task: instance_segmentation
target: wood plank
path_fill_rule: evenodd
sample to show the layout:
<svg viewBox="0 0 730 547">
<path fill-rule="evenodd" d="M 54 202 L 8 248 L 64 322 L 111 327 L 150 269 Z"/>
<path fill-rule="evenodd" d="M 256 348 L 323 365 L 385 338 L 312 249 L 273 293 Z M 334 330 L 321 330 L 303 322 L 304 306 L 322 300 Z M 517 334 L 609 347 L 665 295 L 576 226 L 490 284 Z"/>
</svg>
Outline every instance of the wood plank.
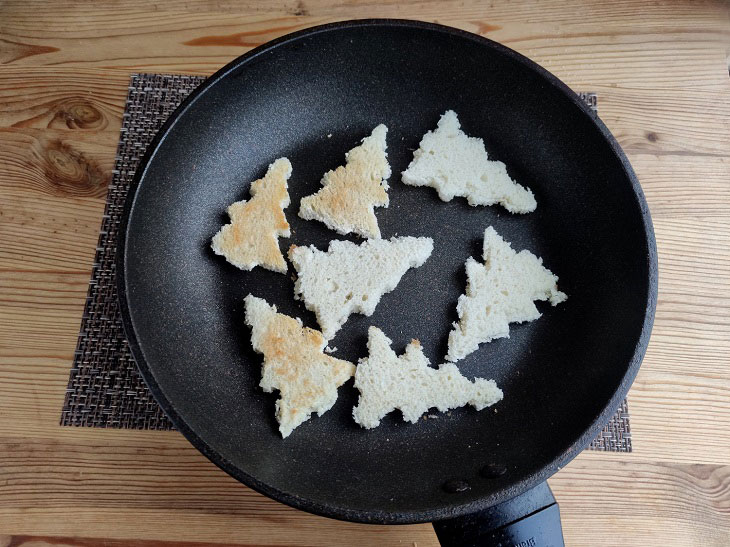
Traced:
<svg viewBox="0 0 730 547">
<path fill-rule="evenodd" d="M 267 2 L 256 0 L 186 0 L 182 2 L 169 0 L 127 0 L 123 2 L 97 2 L 92 12 L 84 0 L 61 0 L 50 3 L 46 0 L 5 0 L 4 5 L 8 16 L 16 17 L 31 25 L 35 20 L 52 25 L 60 16 L 69 20 L 84 14 L 81 24 L 96 16 L 111 20 L 114 16 L 127 11 L 145 11 L 152 14 L 172 10 L 182 12 L 199 12 L 275 14 L 281 13 L 300 16 L 341 15 L 360 18 L 377 16 L 384 17 L 396 17 L 405 12 L 441 17 L 457 12 L 463 13 L 471 18 L 489 16 L 513 23 L 528 22 L 540 22 L 547 26 L 559 23 L 573 23 L 591 17 L 614 23 L 627 22 L 641 25 L 645 28 L 664 27 L 670 21 L 682 19 L 695 23 L 713 24 L 720 28 L 722 21 L 723 4 L 712 0 L 698 0 L 684 1 L 662 0 L 644 6 L 643 17 L 637 17 L 637 0 L 616 0 L 608 4 L 599 0 L 586 0 L 569 4 L 559 0 L 515 0 L 508 2 L 492 2 L 487 5 L 481 1 L 445 0 L 336 0 L 274 0 Z M 35 12 L 32 20 L 26 15 L 30 12 Z"/>
<path fill-rule="evenodd" d="M 112 540 L 105 538 L 71 537 L 24 535 L 0 535 L 0 547 L 96 547 L 101 545 L 105 547 L 185 547 L 189 546 L 200 547 L 245 547 L 252 543 L 210 542 L 201 542 L 154 540 L 146 540 L 126 539 Z"/>
<path fill-rule="evenodd" d="M 61 122 L 53 100 L 46 101 L 40 93 L 24 100 L 24 104 L 0 113 L 0 122 L 26 127 L 1 130 L 0 161 L 0 189 L 6 197 L 0 205 L 3 222 L 0 227 L 11 243 L 0 250 L 7 266 L 27 267 L 30 263 L 40 267 L 52 260 L 63 268 L 89 267 L 91 246 L 95 244 L 107 183 L 110 178 L 120 121 L 119 109 L 106 109 L 101 129 L 41 129 Z M 729 193 L 730 162 L 723 156 L 714 157 L 723 147 L 721 135 L 728 130 L 728 115 L 708 107 L 722 101 L 710 99 L 693 107 L 684 93 L 680 94 L 686 102 L 682 107 L 689 125 L 708 128 L 706 133 L 692 136 L 676 133 L 657 115 L 653 115 L 655 122 L 649 132 L 641 112 L 668 111 L 659 104 L 632 112 L 631 101 L 616 100 L 617 93 L 601 95 L 601 112 L 609 126 L 613 126 L 621 143 L 626 149 L 645 188 L 655 219 L 666 213 L 687 216 L 727 214 L 730 206 Z M 33 241 L 58 237 L 70 236 L 66 249 L 54 249 L 46 256 L 33 246 Z M 68 90 L 61 101 L 81 101 L 78 88 L 63 86 Z M 47 214 L 57 196 L 70 199 L 51 216 Z M 113 94 L 121 104 L 127 90 L 118 80 Z M 46 76 L 30 79 L 24 90 L 39 87 Z M 662 193 L 654 197 L 654 187 Z M 630 118 L 633 125 L 623 123 Z"/>
<path fill-rule="evenodd" d="M 683 87 L 721 84 L 719 44 L 723 37 L 718 9 L 696 10 L 694 16 L 681 17 L 681 10 L 668 15 L 668 5 L 658 7 L 656 13 L 644 6 L 641 18 L 628 18 L 594 1 L 577 10 L 586 14 L 585 18 L 558 8 L 554 20 L 547 12 L 555 3 L 533 7 L 527 2 L 490 10 L 488 19 L 480 3 L 470 3 L 460 8 L 456 18 L 434 3 L 401 9 L 400 16 L 433 20 L 488 35 L 529 56 L 570 83 L 612 86 L 619 85 L 650 89 Z M 298 17 L 279 13 L 263 14 L 200 13 L 180 11 L 159 12 L 150 18 L 146 11 L 122 10 L 91 12 L 85 8 L 75 7 L 84 17 L 74 16 L 74 8 L 44 15 L 29 20 L 9 9 L 0 37 L 7 42 L 5 62 L 24 66 L 65 65 L 145 69 L 151 71 L 205 71 L 208 66 L 221 66 L 238 55 L 279 35 L 315 24 L 334 21 L 338 17 Z M 594 24 L 596 14 L 611 11 L 598 30 Z M 373 13 L 373 6 L 359 5 L 366 13 Z M 140 56 L 140 44 L 151 44 Z M 514 21 L 521 11 L 524 15 L 520 22 Z M 73 20 L 73 31 L 69 32 L 69 20 Z M 429 14 L 428 5 L 438 11 Z"/>
<path fill-rule="evenodd" d="M 114 152 L 118 137 L 118 131 L 78 131 L 58 129 L 13 128 L 9 129 L 0 128 L 0 137 L 2 144 L 0 151 L 0 165 L 4 171 L 0 184 L 5 187 L 22 188 L 24 195 L 42 195 L 66 198 L 95 198 L 104 201 L 114 162 Z"/>
<path fill-rule="evenodd" d="M 145 446 L 87 444 L 6 439 L 0 447 L 0 462 L 6 479 L 0 486 L 0 522 L 13 523 L 6 529 L 15 534 L 101 535 L 112 538 L 234 542 L 243 540 L 243 544 L 340 545 L 345 534 L 351 544 L 370 542 L 390 545 L 402 540 L 435 546 L 433 531 L 427 526 L 397 527 L 366 526 L 332 521 L 287 508 L 238 484 L 189 447 L 169 448 L 153 441 Z M 585 454 L 580 456 L 550 481 L 562 510 L 568 544 L 586 545 L 597 527 L 611 530 L 611 539 L 621 544 L 665 544 L 673 538 L 686 544 L 721 545 L 726 536 L 730 519 L 730 466 L 631 462 L 621 461 L 622 455 Z M 40 515 L 62 515 L 72 504 L 75 516 L 62 522 L 39 519 Z M 113 531 L 101 526 L 111 518 L 116 523 Z M 190 526 L 183 529 L 173 524 L 183 518 Z M 261 527 L 263 521 L 277 526 Z M 651 522 L 663 524 L 655 529 Z"/>
<path fill-rule="evenodd" d="M 724 546 L 730 541 L 730 469 L 726 466 L 665 464 L 660 462 L 642 463 L 623 461 L 617 456 L 615 461 L 605 462 L 600 454 L 585 453 L 549 481 L 560 506 L 567 545 L 703 545 Z"/>
<path fill-rule="evenodd" d="M 658 93 L 647 90 L 623 90 L 615 89 L 599 93 L 599 113 L 601 118 L 612 131 L 624 150 L 629 154 L 639 153 L 674 156 L 713 156 L 723 158 L 730 152 L 726 138 L 730 131 L 730 95 L 729 91 L 716 92 L 689 90 L 674 90 Z M 700 185 L 701 181 L 688 181 Z"/>
<path fill-rule="evenodd" d="M 84 268 L 88 271 L 93 259 L 108 184 L 111 178 L 117 136 L 111 131 L 79 131 L 52 129 L 0 129 L 0 192 L 3 196 L 0 206 L 0 234 L 3 244 L 0 248 L 0 268 L 26 269 L 31 267 L 55 270 Z"/>
<path fill-rule="evenodd" d="M 329 520 L 286 507 L 241 485 L 211 464 L 177 434 L 148 432 L 147 444 L 119 443 L 127 432 L 117 432 L 114 443 L 106 443 L 98 437 L 90 443 L 39 440 L 34 443 L 12 438 L 0 445 L 0 467 L 3 471 L 3 480 L 0 484 L 0 522 L 5 533 L 24 534 L 54 533 L 68 536 L 88 535 L 122 539 L 130 538 L 175 541 L 214 541 L 239 542 L 246 545 L 341 545 L 344 536 L 350 544 L 369 544 L 398 545 L 405 541 L 426 545 L 436 545 L 431 526 L 368 526 Z M 74 508 L 75 518 L 59 520 L 53 516 L 63 514 L 70 507 Z M 163 438 L 173 436 L 179 437 L 171 446 Z M 113 530 L 103 523 L 114 522 Z M 187 526 L 178 526 L 182 518 Z"/>
<path fill-rule="evenodd" d="M 714 91 L 699 91 L 695 89 L 679 89 L 658 93 L 652 90 L 645 90 L 609 88 L 588 84 L 583 90 L 599 90 L 599 111 L 602 119 L 612 130 L 627 153 L 642 153 L 658 155 L 707 156 L 724 157 L 728 151 L 722 136 L 730 130 L 730 114 L 726 106 L 730 100 L 730 90 Z M 108 131 L 116 136 L 121 123 L 121 117 L 130 75 L 125 70 L 83 69 L 81 76 L 75 68 L 50 69 L 40 66 L 29 75 L 26 69 L 12 66 L 5 69 L 0 80 L 0 127 L 71 129 L 78 131 Z"/>
<path fill-rule="evenodd" d="M 48 129 L 71 129 L 77 131 L 109 131 L 115 135 L 119 130 L 129 83 L 129 71 L 93 69 L 83 69 L 61 70 L 49 67 L 37 67 L 30 72 L 19 67 L 5 66 L 0 74 L 0 127 Z"/>
<path fill-rule="evenodd" d="M 656 154 L 628 151 L 628 157 L 638 177 L 650 208 L 652 219 L 657 220 L 665 218 L 678 219 L 682 218 L 693 219 L 707 218 L 714 219 L 727 218 L 730 212 L 730 156 L 702 156 L 660 153 Z"/>
<path fill-rule="evenodd" d="M 647 356 L 631 393 L 630 402 L 637 454 L 644 460 L 656 459 L 669 462 L 725 463 L 730 452 L 730 437 L 721 433 L 730 429 L 730 373 L 724 365 L 729 344 L 730 308 L 730 282 L 726 275 L 729 253 L 730 221 L 683 219 L 673 220 L 655 219 L 660 257 L 660 295 L 654 332 Z M 36 422 L 38 409 L 43 408 L 46 423 L 55 426 L 62 399 L 68 367 L 76 341 L 85 288 L 85 275 L 4 271 L 2 275 L 3 298 L 0 304 L 0 328 L 6 335 L 13 353 L 36 348 L 40 355 L 60 353 L 68 358 L 54 361 L 57 371 L 50 376 L 47 385 L 36 378 L 40 368 L 26 366 L 34 359 L 6 360 L 0 371 L 7 381 L 0 381 L 0 394 L 6 402 L 4 417 L 0 417 L 0 430 L 8 432 L 25 431 L 27 436 L 48 435 L 52 431 Z M 37 397 L 28 402 L 20 386 L 35 382 L 37 390 L 46 389 L 47 399 Z"/>
</svg>

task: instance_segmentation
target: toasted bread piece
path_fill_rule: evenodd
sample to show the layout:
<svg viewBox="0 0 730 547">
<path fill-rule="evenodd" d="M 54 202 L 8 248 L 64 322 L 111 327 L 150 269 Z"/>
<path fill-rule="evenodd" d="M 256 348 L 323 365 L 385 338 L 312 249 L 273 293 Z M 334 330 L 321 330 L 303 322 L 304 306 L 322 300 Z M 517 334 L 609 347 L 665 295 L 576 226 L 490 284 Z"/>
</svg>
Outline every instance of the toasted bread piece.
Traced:
<svg viewBox="0 0 730 547">
<path fill-rule="evenodd" d="M 287 187 L 287 182 L 293 170 L 288 158 L 280 158 L 270 165 L 264 178 L 252 182 L 250 190 L 251 199 L 233 203 L 227 210 L 231 223 L 224 226 L 212 239 L 212 248 L 216 254 L 224 256 L 228 262 L 243 270 L 250 270 L 259 265 L 274 272 L 286 273 L 287 265 L 278 243 L 278 236 L 290 237 L 290 228 L 283 211 L 290 203 Z"/>
<path fill-rule="evenodd" d="M 418 340 L 414 340 L 407 346 L 404 354 L 398 357 L 391 348 L 391 340 L 378 328 L 371 326 L 368 332 L 368 357 L 360 360 L 355 373 L 355 386 L 360 392 L 359 404 L 353 408 L 354 420 L 363 427 L 370 429 L 378 426 L 382 418 L 393 410 L 401 409 L 404 421 L 416 422 L 423 413 L 434 407 L 442 412 L 469 404 L 480 410 L 501 400 L 504 396 L 494 381 L 478 378 L 471 382 L 460 374 L 456 366 L 450 363 L 440 365 L 438 369 L 431 368 Z"/>
<path fill-rule="evenodd" d="M 509 337 L 509 323 L 532 321 L 541 316 L 534 303 L 535 300 L 549 300 L 553 307 L 566 300 L 567 296 L 557 288 L 558 277 L 542 265 L 542 259 L 525 250 L 518 253 L 490 226 L 485 231 L 483 247 L 484 265 L 470 257 L 466 263 L 467 283 L 466 294 L 460 296 L 457 305 L 459 324 L 455 323 L 449 337 L 447 360 L 454 362 L 475 351 L 480 343 L 488 342 L 496 338 Z"/>
<path fill-rule="evenodd" d="M 295 285 L 295 297 L 303 299 L 306 307 L 315 313 L 319 324 L 326 339 L 331 339 L 352 313 L 360 313 L 368 316 L 372 315 L 383 294 L 392 291 L 409 268 L 421 266 L 429 257 L 433 249 L 433 239 L 424 237 L 395 237 L 388 240 L 370 239 L 358 245 L 348 241 L 331 241 L 327 252 L 321 251 L 313 246 L 305 247 L 292 246 L 289 251 L 289 258 L 297 271 L 298 275 Z"/>
<path fill-rule="evenodd" d="M 387 179 L 391 176 L 391 170 L 387 160 L 386 145 L 387 126 L 381 124 L 374 129 L 371 135 L 363 139 L 363 143 L 346 153 L 346 165 L 326 173 L 321 180 L 322 188 L 315 194 L 302 198 L 298 215 L 305 220 L 317 220 L 324 223 L 327 227 L 341 234 L 355 233 L 368 238 L 381 238 L 374 207 L 379 206 L 387 207 L 389 203 Z"/>
<path fill-rule="evenodd" d="M 301 320 L 277 313 L 276 308 L 265 301 L 249 294 L 245 299 L 246 312 L 245 317 L 246 323 L 252 327 L 251 341 L 253 348 L 264 356 L 260 386 L 265 392 L 280 391 L 280 397 L 276 403 L 276 415 L 281 435 L 285 438 L 298 426 L 310 418 L 312 411 L 320 416 L 333 406 L 337 398 L 337 388 L 354 375 L 355 367 L 352 363 L 323 354 L 326 343 L 320 332 L 302 326 Z"/>
<path fill-rule="evenodd" d="M 482 139 L 467 136 L 460 128 L 460 124 L 455 112 L 450 110 L 442 115 L 436 130 L 427 132 L 414 154 L 414 159 L 402 174 L 402 181 L 406 184 L 416 186 L 430 186 L 436 189 L 442 201 L 449 201 L 455 196 L 466 197 L 470 205 L 492 205 L 498 203 L 513 213 L 527 213 L 535 210 L 536 202 L 533 193 L 510 178 L 503 162 L 490 161 Z"/>
</svg>

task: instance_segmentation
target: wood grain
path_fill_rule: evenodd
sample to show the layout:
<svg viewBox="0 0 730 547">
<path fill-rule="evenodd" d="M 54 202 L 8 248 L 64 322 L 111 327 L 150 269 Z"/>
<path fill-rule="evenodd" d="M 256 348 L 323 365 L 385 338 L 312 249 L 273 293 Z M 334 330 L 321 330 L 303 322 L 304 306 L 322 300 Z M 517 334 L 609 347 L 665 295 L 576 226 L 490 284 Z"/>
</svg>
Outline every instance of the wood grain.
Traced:
<svg viewBox="0 0 730 547">
<path fill-rule="evenodd" d="M 272 537 L 268 526 L 286 524 L 289 530 L 282 543 L 293 545 L 340 545 L 344 533 L 353 544 L 365 542 L 394 545 L 403 540 L 424 545 L 435 545 L 432 529 L 427 526 L 395 527 L 372 527 L 332 521 L 287 508 L 245 488 L 216 469 L 177 435 L 166 432 L 143 448 L 126 444 L 120 434 L 115 443 L 100 441 L 90 434 L 86 440 L 59 441 L 10 439 L 0 446 L 1 462 L 8 482 L 0 488 L 0 518 L 12 518 L 19 534 L 73 534 L 78 522 L 44 522 L 37 519 L 41 514 L 59 514 L 73 505 L 88 535 L 103 537 L 142 537 L 149 540 L 235 542 L 245 538 L 244 545 L 275 544 L 283 539 Z M 720 526 L 730 516 L 730 466 L 665 463 L 610 460 L 599 454 L 583 454 L 551 480 L 551 485 L 560 500 L 569 544 L 586 545 L 596 530 L 579 524 L 587 516 L 611 530 L 611 539 L 622 544 L 642 539 L 663 546 L 679 539 L 685 546 L 700 541 L 719 546 L 728 532 Z M 174 512 L 194 524 L 213 521 L 219 525 L 214 530 L 158 527 L 157 518 Z M 121 517 L 112 535 L 104 530 L 105 520 L 113 512 Z M 53 485 L 53 492 L 39 499 L 33 488 L 36 483 Z M 20 511 L 16 508 L 33 502 L 32 508 Z M 663 523 L 661 530 L 651 528 L 657 522 Z"/>
<path fill-rule="evenodd" d="M 730 83 L 727 60 L 730 32 L 727 3 L 707 1 L 606 1 L 352 0 L 210 0 L 101 2 L 5 0 L 0 11 L 0 545 L 130 545 L 161 547 L 179 542 L 237 545 L 436 545 L 430 526 L 377 527 L 332 521 L 286 508 L 236 483 L 204 459 L 177 433 L 60 428 L 58 420 L 75 345 L 131 71 L 152 71 L 209 74 L 239 54 L 286 32 L 344 18 L 383 16 L 433 20 L 483 34 L 528 55 L 578 90 L 598 91 L 600 115 L 625 149 L 644 188 L 653 215 L 660 260 L 660 293 L 652 342 L 629 398 L 634 454 L 584 453 L 552 479 L 569 545 L 730 545 L 730 274 Z"/>
</svg>

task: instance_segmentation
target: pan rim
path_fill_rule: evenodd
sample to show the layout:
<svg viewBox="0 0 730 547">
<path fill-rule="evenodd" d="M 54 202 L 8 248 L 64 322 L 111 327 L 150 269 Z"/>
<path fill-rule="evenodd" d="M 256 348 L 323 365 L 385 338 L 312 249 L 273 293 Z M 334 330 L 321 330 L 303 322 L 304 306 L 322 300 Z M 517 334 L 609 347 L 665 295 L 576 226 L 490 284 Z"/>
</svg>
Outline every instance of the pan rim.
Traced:
<svg viewBox="0 0 730 547">
<path fill-rule="evenodd" d="M 593 440 L 619 406 L 631 386 L 646 352 L 655 314 L 658 289 L 658 271 L 656 243 L 649 209 L 639 182 L 620 145 L 600 119 L 593 115 L 583 101 L 562 81 L 533 61 L 509 48 L 479 35 L 444 25 L 404 19 L 357 19 L 310 27 L 285 35 L 258 47 L 238 57 L 217 71 L 190 94 L 164 123 L 145 152 L 131 184 L 121 220 L 116 253 L 117 275 L 117 292 L 123 325 L 131 352 L 145 382 L 158 403 L 174 425 L 194 447 L 216 465 L 243 484 L 271 498 L 298 509 L 327 517 L 362 523 L 397 524 L 421 523 L 457 517 L 482 510 L 518 495 L 546 480 L 573 459 Z M 240 469 L 224 457 L 188 426 L 158 384 L 136 336 L 128 299 L 126 272 L 127 239 L 130 219 L 136 203 L 139 186 L 158 149 L 182 115 L 209 89 L 232 72 L 244 66 L 260 55 L 283 45 L 321 33 L 368 26 L 421 29 L 465 39 L 490 48 L 535 72 L 569 99 L 598 130 L 620 163 L 631 184 L 634 195 L 640 208 L 646 245 L 649 277 L 645 313 L 641 331 L 624 377 L 603 410 L 575 442 L 541 469 L 526 478 L 490 495 L 465 503 L 445 503 L 441 509 L 382 511 L 352 509 L 333 504 L 317 502 L 268 485 Z"/>
</svg>

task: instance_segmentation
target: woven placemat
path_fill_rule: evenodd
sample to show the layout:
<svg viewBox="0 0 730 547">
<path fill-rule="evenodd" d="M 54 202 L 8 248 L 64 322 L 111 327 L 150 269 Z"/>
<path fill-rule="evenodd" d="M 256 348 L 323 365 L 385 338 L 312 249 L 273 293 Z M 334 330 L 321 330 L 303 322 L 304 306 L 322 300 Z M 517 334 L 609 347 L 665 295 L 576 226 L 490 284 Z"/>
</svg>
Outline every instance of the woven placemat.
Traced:
<svg viewBox="0 0 730 547">
<path fill-rule="evenodd" d="M 128 189 L 140 159 L 157 131 L 182 100 L 205 79 L 191 76 L 148 74 L 134 74 L 131 78 L 113 176 L 109 189 L 84 312 L 61 417 L 61 425 L 166 430 L 175 429 L 149 392 L 139 373 L 126 341 L 118 307 L 115 280 L 115 260 L 117 233 Z M 627 452 L 631 451 L 628 407 L 625 400 L 617 412 L 589 448 L 597 450 Z M 597 105 L 595 93 L 583 93 L 582 97 L 595 112 Z"/>
</svg>

